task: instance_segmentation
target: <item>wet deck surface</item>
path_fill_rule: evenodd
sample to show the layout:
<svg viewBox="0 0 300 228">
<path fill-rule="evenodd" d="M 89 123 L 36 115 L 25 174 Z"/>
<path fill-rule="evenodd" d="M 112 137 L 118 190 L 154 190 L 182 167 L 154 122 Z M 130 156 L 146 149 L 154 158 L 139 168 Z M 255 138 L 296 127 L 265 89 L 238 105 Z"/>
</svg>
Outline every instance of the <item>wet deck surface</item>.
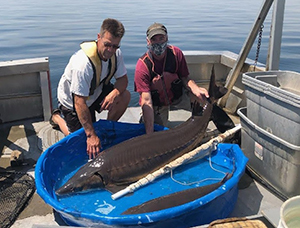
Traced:
<svg viewBox="0 0 300 228">
<path fill-rule="evenodd" d="M 28 120 L 7 124 L 0 124 L 0 130 L 1 134 L 0 139 L 0 143 L 2 154 L 0 161 L 0 171 L 7 170 L 22 171 L 30 173 L 34 177 L 34 172 L 35 164 L 41 153 L 47 148 L 65 136 L 59 131 L 53 130 L 49 123 L 39 120 Z M 272 217 L 273 227 L 277 227 L 279 220 L 279 209 L 283 202 L 259 183 L 251 178 L 248 174 L 245 174 L 239 184 L 239 190 L 238 201 L 230 217 L 243 217 L 247 216 L 261 217 L 264 213 L 268 218 Z M 35 193 L 28 206 L 22 211 L 17 220 L 12 226 L 12 228 L 35 227 L 49 227 L 66 226 L 58 214 Z M 173 127 L 187 120 L 190 116 L 189 112 L 182 110 L 180 111 L 171 111 L 169 127 Z M 133 107 L 128 109 L 120 121 L 125 122 L 138 123 L 141 111 L 139 107 Z M 20 151 L 24 157 L 22 164 L 20 166 L 10 167 L 10 159 L 11 153 L 16 150 Z M 97 116 L 97 118 L 105 119 L 107 114 L 103 113 Z M 271 223 L 267 223 L 268 227 L 272 227 Z M 239 121 L 237 119 L 233 121 Z"/>
</svg>

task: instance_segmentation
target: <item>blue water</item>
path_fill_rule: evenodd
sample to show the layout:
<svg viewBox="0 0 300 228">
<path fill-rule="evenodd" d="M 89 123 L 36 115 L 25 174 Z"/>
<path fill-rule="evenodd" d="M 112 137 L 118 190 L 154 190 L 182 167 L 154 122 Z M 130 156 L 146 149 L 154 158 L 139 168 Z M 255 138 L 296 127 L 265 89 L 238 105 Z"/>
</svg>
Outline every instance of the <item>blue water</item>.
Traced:
<svg viewBox="0 0 300 228">
<path fill-rule="evenodd" d="M 188 189 L 212 184 L 221 181 L 224 177 L 225 173 L 230 173 L 232 170 L 230 158 L 222 157 L 227 159 L 227 164 L 225 160 L 223 167 L 217 164 L 212 164 L 212 167 L 218 170 L 218 171 L 213 170 L 210 166 L 208 159 L 203 159 L 193 163 L 180 167 L 174 171 L 173 178 L 180 183 L 176 183 L 170 178 L 170 174 L 165 175 L 165 176 L 154 181 L 154 184 L 150 184 L 137 190 L 134 194 L 120 198 L 116 200 L 112 200 L 111 193 L 105 190 L 99 190 L 89 191 L 58 198 L 58 200 L 62 205 L 88 214 L 92 214 L 96 216 L 120 216 L 122 212 L 133 206 L 139 205 L 147 201 L 154 199 L 180 191 L 183 191 Z M 74 171 L 63 177 L 62 183 L 64 182 L 74 175 L 77 170 Z M 220 162 L 219 158 L 218 162 Z"/>
<path fill-rule="evenodd" d="M 75 146 L 73 142 L 80 142 L 75 138 L 81 135 L 77 132 L 66 140 L 62 141 L 54 147 L 50 147 L 44 152 L 43 162 L 37 164 L 38 176 L 43 179 L 37 178 L 37 188 L 39 193 L 43 199 L 51 199 L 51 205 L 63 215 L 67 214 L 72 217 L 71 221 L 76 223 L 81 221 L 77 218 L 84 218 L 82 222 L 86 225 L 90 225 L 90 222 L 113 224 L 135 224 L 139 222 L 147 223 L 155 221 L 163 222 L 172 216 L 180 215 L 183 210 L 187 216 L 192 216 L 197 211 L 203 214 L 203 218 L 196 218 L 192 220 L 195 224 L 202 224 L 210 222 L 220 216 L 227 216 L 233 208 L 238 193 L 234 190 L 237 184 L 244 171 L 247 161 L 242 152 L 238 147 L 227 144 L 219 144 L 217 152 L 212 153 L 211 158 L 206 157 L 188 164 L 183 165 L 173 170 L 173 178 L 181 183 L 175 183 L 170 177 L 170 173 L 157 179 L 152 183 L 144 186 L 135 191 L 133 194 L 122 197 L 116 200 L 111 200 L 111 194 L 105 190 L 99 190 L 87 191 L 64 196 L 65 197 L 53 196 L 53 191 L 59 187 L 69 179 L 78 169 L 85 162 L 80 158 L 84 153 L 81 149 L 81 154 L 77 154 L 77 149 L 82 143 Z M 142 204 L 146 201 L 177 192 L 192 188 L 206 186 L 218 182 L 224 177 L 225 173 L 230 173 L 235 170 L 233 177 L 225 183 L 222 187 L 208 195 L 187 204 L 161 212 L 155 212 L 144 215 L 120 215 L 130 207 Z M 62 157 L 60 156 L 62 149 L 66 149 L 66 156 Z M 179 227 L 188 227 L 181 224 Z M 210 212 L 205 212 L 205 207 Z M 56 165 L 53 165 L 53 161 L 56 161 Z M 177 219 L 173 217 L 173 223 Z M 189 184 L 184 186 L 182 183 Z"/>
<path fill-rule="evenodd" d="M 95 39 L 103 19 L 110 17 L 118 19 L 125 25 L 126 32 L 121 44 L 130 81 L 129 88 L 132 94 L 131 106 L 137 106 L 138 95 L 133 90 L 133 79 L 136 60 L 146 51 L 146 42 L 145 31 L 152 22 L 161 22 L 167 26 L 169 34 L 169 41 L 183 50 L 227 50 L 239 53 L 249 33 L 263 3 L 263 0 L 229 0 L 225 1 L 215 0 L 169 0 L 157 1 L 119 0 L 113 1 L 91 0 L 87 2 L 76 0 L 66 0 L 62 1 L 54 0 L 48 1 L 26 0 L 10 0 L 8 5 L 4 0 L 0 0 L 1 4 L 0 13 L 0 61 L 28 58 L 49 57 L 52 94 L 54 106 L 56 102 L 56 88 L 60 77 L 70 57 L 79 47 L 79 43 L 85 40 Z M 300 0 L 286 0 L 286 4 L 282 42 L 280 69 L 300 72 L 299 56 L 300 50 Z M 259 62 L 265 63 L 267 55 L 271 15 L 270 11 L 265 23 Z M 255 59 L 256 43 L 247 57 Z"/>
</svg>

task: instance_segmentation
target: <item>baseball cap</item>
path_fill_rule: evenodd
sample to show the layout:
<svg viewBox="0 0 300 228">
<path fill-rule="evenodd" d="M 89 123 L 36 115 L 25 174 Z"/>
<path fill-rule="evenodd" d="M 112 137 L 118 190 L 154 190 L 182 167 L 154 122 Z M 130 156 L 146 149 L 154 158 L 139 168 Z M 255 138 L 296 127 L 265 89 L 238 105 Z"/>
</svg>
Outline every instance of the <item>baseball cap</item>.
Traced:
<svg viewBox="0 0 300 228">
<path fill-rule="evenodd" d="M 155 24 L 150 25 L 148 29 L 147 30 L 146 34 L 148 38 L 149 39 L 150 39 L 154 36 L 159 34 L 163 35 L 167 35 L 167 31 L 166 27 L 162 24 L 158 23 L 153 23 Z"/>
</svg>

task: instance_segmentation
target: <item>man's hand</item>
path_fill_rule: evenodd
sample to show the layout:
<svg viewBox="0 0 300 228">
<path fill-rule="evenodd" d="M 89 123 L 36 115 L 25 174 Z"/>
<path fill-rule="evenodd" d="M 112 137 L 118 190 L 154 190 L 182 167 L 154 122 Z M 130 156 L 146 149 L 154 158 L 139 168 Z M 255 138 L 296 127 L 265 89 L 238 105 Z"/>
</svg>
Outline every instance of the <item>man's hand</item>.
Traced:
<svg viewBox="0 0 300 228">
<path fill-rule="evenodd" d="M 201 87 L 196 86 L 194 87 L 193 88 L 192 93 L 198 98 L 199 98 L 202 103 L 205 103 L 207 97 L 208 99 L 209 97 L 209 95 L 206 89 Z"/>
<path fill-rule="evenodd" d="M 182 80 L 184 81 L 184 82 L 189 89 L 190 87 L 190 91 L 198 98 L 201 103 L 205 103 L 207 97 L 208 98 L 209 98 L 209 94 L 207 90 L 204 88 L 200 87 L 192 80 L 188 78 Z"/>
<path fill-rule="evenodd" d="M 101 144 L 100 140 L 96 134 L 92 134 L 92 135 L 87 136 L 87 152 L 89 156 L 89 159 L 93 159 L 94 158 L 99 154 L 101 146 Z"/>
<path fill-rule="evenodd" d="M 101 104 L 101 108 L 100 111 L 104 110 L 108 110 L 108 111 L 112 110 L 114 105 L 116 105 L 116 101 L 115 103 L 117 97 L 126 90 L 128 84 L 128 80 L 127 75 L 125 75 L 117 79 L 114 85 L 114 89 L 106 96 Z"/>
<path fill-rule="evenodd" d="M 113 107 L 113 105 L 116 103 L 114 102 L 118 94 L 118 91 L 115 89 L 106 96 L 101 104 L 101 108 L 100 111 L 106 110 L 110 111 Z"/>
</svg>

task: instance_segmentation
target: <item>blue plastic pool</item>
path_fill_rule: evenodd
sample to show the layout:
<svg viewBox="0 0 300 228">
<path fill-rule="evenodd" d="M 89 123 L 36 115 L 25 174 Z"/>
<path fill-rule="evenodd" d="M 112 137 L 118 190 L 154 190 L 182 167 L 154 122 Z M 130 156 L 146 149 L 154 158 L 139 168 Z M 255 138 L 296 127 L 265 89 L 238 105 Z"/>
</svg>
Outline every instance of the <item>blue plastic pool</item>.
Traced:
<svg viewBox="0 0 300 228">
<path fill-rule="evenodd" d="M 208 157 L 178 168 L 173 172 L 173 178 L 181 182 L 196 182 L 200 180 L 207 180 L 190 186 L 179 184 L 172 179 L 169 174 L 138 190 L 132 195 L 123 197 L 117 200 L 111 200 L 111 193 L 104 190 L 98 190 L 81 193 L 59 198 L 55 194 L 55 190 L 68 180 L 79 168 L 87 162 L 88 158 L 86 152 L 86 139 L 83 130 L 79 130 L 49 148 L 41 155 L 36 166 L 36 181 L 37 191 L 47 204 L 51 205 L 61 216 L 67 224 L 74 226 L 129 227 L 189 227 L 208 223 L 216 219 L 227 217 L 234 208 L 238 192 L 237 184 L 244 172 L 246 164 L 248 160 L 243 154 L 238 145 L 232 144 L 219 144 L 217 150 L 210 159 Z M 122 215 L 120 214 L 130 207 L 138 205 L 144 202 L 161 196 L 192 187 L 196 187 L 217 182 L 224 176 L 223 172 L 231 172 L 233 168 L 233 164 L 235 164 L 235 171 L 233 177 L 218 189 L 207 195 L 189 203 L 179 206 L 145 214 L 129 215 Z M 104 149 L 115 144 L 125 140 L 145 133 L 143 124 L 138 124 L 124 123 L 101 120 L 95 124 L 96 133 L 100 136 L 102 143 Z M 168 130 L 160 126 L 155 126 L 155 130 Z"/>
</svg>

